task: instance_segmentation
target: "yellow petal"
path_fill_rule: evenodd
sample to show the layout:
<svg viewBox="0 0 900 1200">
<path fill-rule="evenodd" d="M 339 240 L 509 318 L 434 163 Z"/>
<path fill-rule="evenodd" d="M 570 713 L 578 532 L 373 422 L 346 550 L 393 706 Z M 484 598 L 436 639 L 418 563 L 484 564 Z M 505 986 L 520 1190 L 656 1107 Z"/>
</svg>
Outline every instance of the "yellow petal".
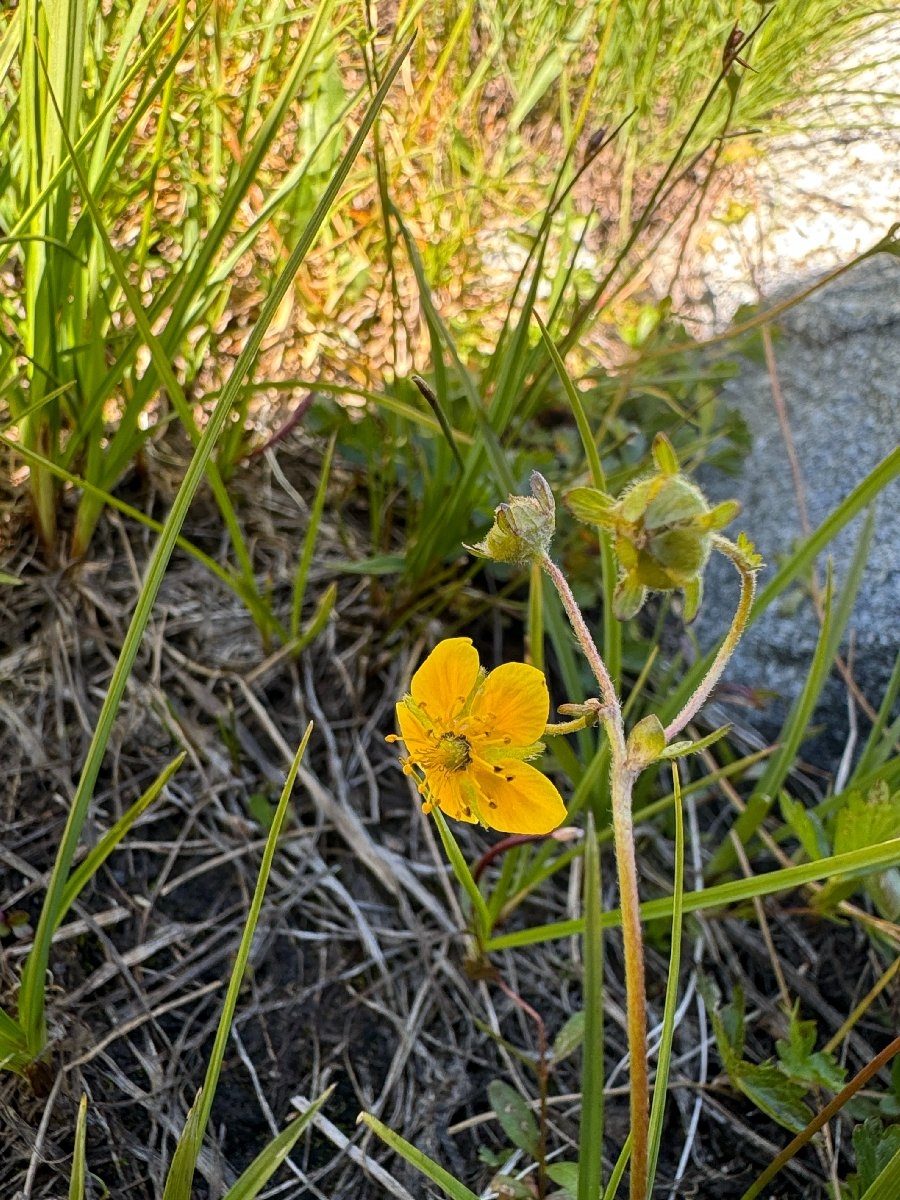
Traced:
<svg viewBox="0 0 900 1200">
<path fill-rule="evenodd" d="M 528 763 L 514 760 L 492 765 L 476 759 L 469 769 L 476 791 L 479 815 L 483 822 L 496 830 L 507 833 L 540 834 L 549 833 L 566 819 L 566 807 L 559 792 L 547 777 Z"/>
<path fill-rule="evenodd" d="M 474 824 L 478 818 L 472 806 L 471 799 L 473 791 L 468 771 L 452 773 L 440 772 L 431 773 L 428 777 L 430 796 L 445 815 L 455 820 Z"/>
<path fill-rule="evenodd" d="M 412 760 L 417 761 L 421 759 L 423 755 L 433 749 L 435 743 L 433 735 L 423 726 L 409 706 L 402 701 L 395 706 L 396 719 L 400 730 L 401 737 Z"/>
<path fill-rule="evenodd" d="M 472 714 L 484 720 L 484 739 L 491 744 L 503 744 L 519 747 L 529 746 L 538 741 L 544 733 L 549 713 L 549 696 L 546 681 L 542 672 L 528 664 L 510 663 L 501 665 L 490 673 L 473 701 Z"/>
<path fill-rule="evenodd" d="M 438 724 L 447 726 L 464 705 L 477 681 L 479 669 L 479 657 L 470 638 L 452 638 L 440 642 L 412 677 L 411 694 L 415 702 Z"/>
</svg>

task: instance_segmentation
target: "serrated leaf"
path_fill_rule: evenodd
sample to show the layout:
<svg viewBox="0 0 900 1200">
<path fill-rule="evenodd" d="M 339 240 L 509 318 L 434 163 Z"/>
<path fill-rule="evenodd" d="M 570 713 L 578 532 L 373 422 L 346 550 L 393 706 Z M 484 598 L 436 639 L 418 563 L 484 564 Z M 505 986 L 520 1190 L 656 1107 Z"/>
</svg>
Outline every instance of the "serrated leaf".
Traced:
<svg viewBox="0 0 900 1200">
<path fill-rule="evenodd" d="M 488 1097 L 493 1111 L 504 1132 L 514 1146 L 524 1150 L 533 1156 L 537 1155 L 540 1142 L 538 1126 L 533 1114 L 518 1092 L 502 1080 L 493 1080 L 487 1087 Z"/>
<path fill-rule="evenodd" d="M 736 544 L 739 551 L 748 569 L 755 570 L 759 570 L 763 568 L 765 564 L 762 556 L 756 551 L 754 543 L 749 539 L 745 533 L 741 532 L 738 536 Z"/>
<path fill-rule="evenodd" d="M 792 1132 L 800 1133 L 812 1119 L 813 1114 L 804 1101 L 807 1090 L 806 1086 L 789 1079 L 773 1062 L 769 1061 L 757 1065 L 742 1061 L 736 1071 L 729 1071 L 729 1076 L 736 1087 L 762 1111 L 772 1119 Z"/>
<path fill-rule="evenodd" d="M 891 796 L 886 783 L 882 780 L 877 782 L 864 797 L 858 790 L 850 792 L 844 805 L 835 817 L 834 834 L 834 853 L 844 853 L 879 844 L 900 836 L 900 790 Z"/>
<path fill-rule="evenodd" d="M 553 1043 L 552 1050 L 552 1055 L 555 1062 L 561 1061 L 576 1051 L 581 1045 L 584 1038 L 586 1015 L 584 1010 L 580 1010 L 570 1016 L 559 1031 Z"/>
<path fill-rule="evenodd" d="M 852 1137 L 856 1158 L 857 1174 L 853 1177 L 860 1191 L 865 1191 L 874 1185 L 882 1171 L 886 1169 L 891 1160 L 900 1150 L 900 1125 L 889 1125 L 885 1127 L 880 1119 L 871 1117 L 854 1128 Z"/>
<path fill-rule="evenodd" d="M 788 1040 L 779 1039 L 775 1044 L 781 1069 L 790 1079 L 804 1083 L 809 1089 L 820 1085 L 836 1093 L 843 1085 L 846 1073 L 830 1053 L 813 1051 L 817 1032 L 815 1022 L 798 1020 L 796 1008 L 791 1014 Z"/>
</svg>

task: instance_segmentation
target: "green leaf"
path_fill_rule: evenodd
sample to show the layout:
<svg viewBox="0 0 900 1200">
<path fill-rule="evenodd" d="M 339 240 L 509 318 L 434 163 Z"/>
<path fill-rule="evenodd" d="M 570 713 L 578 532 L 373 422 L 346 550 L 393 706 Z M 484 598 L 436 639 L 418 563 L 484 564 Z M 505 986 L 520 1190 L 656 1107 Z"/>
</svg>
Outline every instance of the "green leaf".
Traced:
<svg viewBox="0 0 900 1200">
<path fill-rule="evenodd" d="M 786 792 L 781 792 L 779 799 L 782 818 L 797 838 L 810 860 L 818 860 L 828 853 L 829 849 L 821 823 L 816 815 L 808 810 L 802 802 L 793 800 Z"/>
<path fill-rule="evenodd" d="M 743 989 L 737 987 L 735 991 L 734 999 L 723 1008 L 720 1013 L 723 1032 L 734 1055 L 738 1057 L 742 1054 L 744 1044 L 745 1024 L 745 1006 Z"/>
<path fill-rule="evenodd" d="M 504 1132 L 514 1146 L 526 1151 L 534 1157 L 538 1154 L 540 1143 L 538 1126 L 534 1115 L 518 1092 L 502 1080 L 492 1080 L 487 1089 L 488 1097 L 493 1111 Z"/>
<path fill-rule="evenodd" d="M 708 530 L 719 530 L 725 527 L 738 516 L 741 510 L 741 503 L 735 499 L 719 503 L 706 514 L 696 520 L 697 526 Z M 752 544 L 749 551 L 752 553 Z"/>
<path fill-rule="evenodd" d="M 671 760 L 704 750 L 724 737 L 731 731 L 732 725 L 727 725 L 716 730 L 702 738 L 694 741 L 684 740 L 671 743 L 659 754 L 659 759 Z"/>
<path fill-rule="evenodd" d="M 667 972 L 663 1018 L 659 1041 L 656 1077 L 654 1082 L 648 1134 L 648 1185 L 651 1193 L 655 1182 L 662 1138 L 677 1015 L 683 927 L 684 871 L 685 847 L 684 818 L 678 769 L 673 768 L 672 773 L 675 796 L 674 885 L 670 958 Z"/>
<path fill-rule="evenodd" d="M 579 1172 L 579 1162 L 557 1161 L 547 1165 L 546 1172 L 548 1178 L 562 1189 L 566 1196 L 574 1199 L 577 1195 Z"/>
<path fill-rule="evenodd" d="M 891 795 L 886 780 L 880 779 L 875 782 L 866 795 L 855 789 L 848 791 L 844 804 L 834 818 L 834 841 L 836 853 L 852 852 L 878 846 L 897 837 L 900 832 L 900 790 Z M 866 887 L 880 913 L 892 921 L 900 914 L 900 874 L 895 870 L 890 869 L 867 881 Z M 816 907 L 827 909 L 855 891 L 858 887 L 854 881 L 834 875 L 816 899 Z"/>
<path fill-rule="evenodd" d="M 900 790 L 890 795 L 887 783 L 880 779 L 865 796 L 856 790 L 850 792 L 844 805 L 835 818 L 833 851 L 837 854 L 848 852 L 879 844 L 900 836 Z"/>
<path fill-rule="evenodd" d="M 652 456 L 659 471 L 665 475 L 677 475 L 679 468 L 678 460 L 674 448 L 666 435 L 660 432 L 656 434 L 652 447 Z"/>
<path fill-rule="evenodd" d="M 198 1091 L 193 1105 L 188 1114 L 168 1171 L 162 1200 L 191 1200 L 193 1177 L 202 1142 L 205 1123 L 202 1111 L 202 1099 L 203 1091 L 202 1086 Z"/>
<path fill-rule="evenodd" d="M 603 1191 L 602 1181 L 603 1163 L 602 1148 L 605 1117 L 604 1094 L 604 1001 L 603 984 L 602 885 L 600 858 L 593 814 L 589 812 L 586 829 L 583 890 L 584 923 L 584 978 L 585 1036 L 582 1073 L 582 1106 L 579 1135 L 580 1157 L 578 1179 L 578 1200 L 599 1200 Z"/>
<path fill-rule="evenodd" d="M 59 926 L 83 888 L 96 873 L 143 813 L 158 796 L 180 767 L 186 756 L 186 750 L 168 764 L 142 795 L 106 833 L 71 874 L 66 883 L 56 916 L 55 929 Z"/>
<path fill-rule="evenodd" d="M 856 1195 L 867 1193 L 873 1188 L 882 1172 L 886 1170 L 891 1162 L 900 1152 L 900 1125 L 889 1125 L 885 1127 L 879 1118 L 869 1118 L 854 1129 L 852 1137 L 856 1157 L 857 1173 L 851 1178 L 857 1188 Z"/>
<path fill-rule="evenodd" d="M 741 1060 L 736 1068 L 728 1072 L 733 1084 L 762 1111 L 779 1124 L 795 1133 L 801 1132 L 812 1119 L 813 1114 L 803 1099 L 808 1089 L 804 1085 L 787 1078 L 783 1072 L 771 1061 L 756 1065 Z"/>
<path fill-rule="evenodd" d="M 814 1051 L 817 1030 L 814 1020 L 800 1021 L 796 1007 L 791 1014 L 788 1040 L 779 1039 L 776 1044 L 780 1068 L 790 1079 L 806 1085 L 807 1090 L 820 1086 L 835 1092 L 839 1091 L 844 1083 L 846 1072 L 837 1062 L 832 1054 Z"/>
<path fill-rule="evenodd" d="M 721 1003 L 721 994 L 717 986 L 709 976 L 701 973 L 698 978 L 698 989 L 705 1003 L 717 1046 L 724 1068 L 729 1075 L 738 1069 L 743 1048 L 743 992 L 738 988 L 735 993 L 735 1000 L 724 1008 Z"/>
<path fill-rule="evenodd" d="M 80 1101 L 76 1121 L 73 1156 L 69 1188 L 69 1200 L 85 1200 L 86 1162 L 85 1146 L 86 1142 L 86 1121 L 88 1100 L 87 1095 L 83 1094 Z"/>
<path fill-rule="evenodd" d="M 634 617 L 643 605 L 646 598 L 646 591 L 643 586 L 630 584 L 624 578 L 618 585 L 614 594 L 613 606 L 615 615 L 619 621 L 625 621 Z"/>
<path fill-rule="evenodd" d="M 249 813 L 260 827 L 266 832 L 270 831 L 276 810 L 276 806 L 263 792 L 255 792 L 248 798 L 247 805 Z"/>
<path fill-rule="evenodd" d="M 709 911 L 780 891 L 789 891 L 814 881 L 825 879 L 837 874 L 868 876 L 900 865 L 900 839 L 894 839 L 884 844 L 840 856 L 834 856 L 812 863 L 805 863 L 727 882 L 685 894 L 684 913 Z M 576 936 L 584 931 L 584 919 L 573 919 L 540 926 L 533 926 L 485 939 L 483 948 L 490 953 L 556 939 Z M 672 916 L 673 899 L 664 897 L 644 902 L 640 905 L 641 918 L 645 922 Z M 602 913 L 601 922 L 603 928 L 615 928 L 621 924 L 621 914 L 617 909 Z"/>
<path fill-rule="evenodd" d="M 274 1172 L 284 1161 L 309 1123 L 328 1098 L 333 1090 L 333 1084 L 305 1111 L 294 1119 L 266 1146 L 225 1195 L 224 1200 L 254 1200 Z"/>
<path fill-rule="evenodd" d="M 570 1016 L 559 1031 L 552 1046 L 552 1054 L 554 1061 L 558 1063 L 572 1054 L 582 1045 L 584 1038 L 586 1015 L 584 1010 L 580 1010 Z"/>
<path fill-rule="evenodd" d="M 900 1150 L 899 1148 L 872 1185 L 865 1193 L 861 1200 L 895 1200 L 900 1190 Z"/>
<path fill-rule="evenodd" d="M 426 1155 L 390 1129 L 369 1113 L 362 1112 L 357 1119 L 358 1123 L 366 1125 L 387 1145 L 439 1187 L 453 1200 L 479 1200 L 477 1194 L 472 1191 Z"/>
</svg>

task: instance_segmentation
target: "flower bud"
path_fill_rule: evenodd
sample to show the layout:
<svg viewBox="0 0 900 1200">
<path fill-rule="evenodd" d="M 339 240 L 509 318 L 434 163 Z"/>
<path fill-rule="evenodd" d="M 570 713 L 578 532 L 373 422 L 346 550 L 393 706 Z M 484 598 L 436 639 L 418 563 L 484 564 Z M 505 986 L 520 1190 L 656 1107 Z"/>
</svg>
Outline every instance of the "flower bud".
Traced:
<svg viewBox="0 0 900 1200">
<path fill-rule="evenodd" d="M 536 470 L 530 477 L 532 496 L 509 496 L 508 501 L 496 507 L 494 524 L 482 541 L 465 547 L 473 554 L 496 561 L 528 564 L 546 556 L 555 528 L 555 506 L 552 493 L 545 479 Z"/>
<path fill-rule="evenodd" d="M 634 616 L 643 604 L 648 590 L 667 591 L 679 588 L 685 593 L 684 616 L 688 622 L 697 614 L 702 593 L 702 573 L 710 553 L 713 534 L 730 522 L 741 509 L 737 501 L 728 501 L 710 509 L 702 492 L 690 479 L 680 473 L 673 446 L 663 434 L 658 434 L 652 447 L 656 471 L 635 481 L 616 501 L 604 493 L 588 487 L 576 488 L 566 496 L 566 505 L 578 519 L 611 531 L 621 573 L 614 598 L 614 612 L 620 620 Z"/>
</svg>

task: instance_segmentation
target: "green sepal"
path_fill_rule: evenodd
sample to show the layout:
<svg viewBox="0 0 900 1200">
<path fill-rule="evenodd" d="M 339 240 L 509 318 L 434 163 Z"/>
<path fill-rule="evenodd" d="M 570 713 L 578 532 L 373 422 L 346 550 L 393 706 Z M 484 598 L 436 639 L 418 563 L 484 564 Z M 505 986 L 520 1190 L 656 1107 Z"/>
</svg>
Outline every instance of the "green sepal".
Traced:
<svg viewBox="0 0 900 1200">
<path fill-rule="evenodd" d="M 658 469 L 663 475 L 674 475 L 678 473 L 678 460 L 672 444 L 666 436 L 660 432 L 655 436 L 652 448 L 652 455 Z"/>
<path fill-rule="evenodd" d="M 695 618 L 699 610 L 702 598 L 703 588 L 702 576 L 697 577 L 684 583 L 683 588 L 684 603 L 683 612 L 683 618 L 686 624 L 690 624 Z"/>
<path fill-rule="evenodd" d="M 728 500 L 717 505 L 697 520 L 697 526 L 709 531 L 718 531 L 726 526 L 739 515 L 742 506 L 738 500 Z"/>
<path fill-rule="evenodd" d="M 641 770 L 657 761 L 666 748 L 665 732 L 658 717 L 654 714 L 649 714 L 633 727 L 627 737 L 626 748 L 628 762 L 630 767 Z"/>
<path fill-rule="evenodd" d="M 508 501 L 496 506 L 494 524 L 482 541 L 474 545 L 464 544 L 466 549 L 477 556 L 500 562 L 527 564 L 542 560 L 547 554 L 555 529 L 555 506 L 552 493 L 547 482 L 536 470 L 530 477 L 532 492 L 530 497 L 510 495 Z"/>
<path fill-rule="evenodd" d="M 627 620 L 635 616 L 642 606 L 646 597 L 646 590 L 643 586 L 631 584 L 627 579 L 623 579 L 619 583 L 614 594 L 613 607 L 614 614 L 618 620 Z"/>
<path fill-rule="evenodd" d="M 708 515 L 702 492 L 689 480 L 682 476 L 665 477 L 660 484 L 641 515 L 645 529 L 651 530 L 679 525 L 688 527 L 695 535 L 701 531 L 700 525 Z"/>
<path fill-rule="evenodd" d="M 612 497 L 597 489 L 585 486 L 573 489 L 565 495 L 563 502 L 572 515 L 584 523 L 610 529 L 616 527 L 612 511 L 615 503 Z"/>
</svg>

